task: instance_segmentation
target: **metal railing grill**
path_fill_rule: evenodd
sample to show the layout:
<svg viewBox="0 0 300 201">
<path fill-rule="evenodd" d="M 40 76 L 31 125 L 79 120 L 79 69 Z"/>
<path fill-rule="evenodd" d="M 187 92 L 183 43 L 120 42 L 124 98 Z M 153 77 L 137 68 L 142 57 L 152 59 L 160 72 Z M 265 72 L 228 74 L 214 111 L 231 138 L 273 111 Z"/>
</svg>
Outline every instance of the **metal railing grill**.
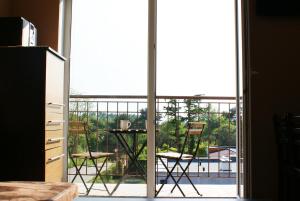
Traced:
<svg viewBox="0 0 300 201">
<path fill-rule="evenodd" d="M 200 150 L 197 158 L 190 167 L 188 172 L 191 177 L 204 177 L 235 178 L 236 174 L 236 101 L 234 97 L 183 96 L 157 96 L 156 103 L 156 125 L 158 132 L 156 136 L 156 141 L 157 151 L 173 150 L 175 151 L 180 149 L 185 123 L 189 121 L 203 121 L 207 124 L 203 134 Z M 105 130 L 113 128 L 119 128 L 119 120 L 124 119 L 130 120 L 132 124 L 130 128 L 145 128 L 145 121 L 147 117 L 147 96 L 111 96 L 89 95 L 71 95 L 69 103 L 69 120 L 80 120 L 87 121 L 94 140 L 92 146 L 98 151 L 112 152 L 116 153 L 115 155 L 104 169 L 106 176 L 116 176 L 122 174 L 122 169 L 128 162 L 128 158 L 114 137 Z M 158 162 L 156 168 L 157 182 L 165 173 Z M 141 155 L 139 160 L 145 160 L 146 149 Z M 68 167 L 68 173 L 70 177 L 75 173 L 71 171 L 72 167 Z M 138 142 L 142 142 L 146 137 L 139 137 Z M 84 174 L 89 175 L 88 169 Z M 166 161 L 171 165 L 173 161 Z M 179 168 L 175 174 L 179 175 Z M 117 163 L 117 165 L 111 165 Z"/>
</svg>

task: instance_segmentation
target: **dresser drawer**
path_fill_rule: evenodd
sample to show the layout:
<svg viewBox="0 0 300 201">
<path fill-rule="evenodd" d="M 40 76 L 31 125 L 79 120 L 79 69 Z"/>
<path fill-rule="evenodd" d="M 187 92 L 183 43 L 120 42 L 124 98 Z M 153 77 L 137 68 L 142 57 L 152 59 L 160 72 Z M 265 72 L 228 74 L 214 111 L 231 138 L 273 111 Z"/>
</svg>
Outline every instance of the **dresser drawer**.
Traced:
<svg viewBox="0 0 300 201">
<path fill-rule="evenodd" d="M 46 123 L 50 121 L 58 121 L 63 122 L 63 114 L 61 113 L 55 113 L 46 111 L 46 115 L 45 117 Z"/>
<path fill-rule="evenodd" d="M 62 181 L 63 177 L 63 160 L 64 156 L 63 151 L 63 147 L 59 147 L 51 149 L 45 151 L 45 181 L 48 182 L 57 182 Z"/>
<path fill-rule="evenodd" d="M 45 124 L 45 131 L 50 131 L 63 130 L 63 125 L 64 121 L 62 120 L 47 120 Z"/>
<path fill-rule="evenodd" d="M 64 61 L 59 59 L 54 55 L 49 52 L 47 52 L 46 75 L 46 103 L 58 103 L 58 104 L 63 102 L 64 79 Z"/>
<path fill-rule="evenodd" d="M 63 113 L 61 112 L 49 112 L 49 108 L 48 110 L 46 109 L 45 121 L 47 126 L 57 126 L 63 123 L 64 122 L 63 119 Z"/>
<path fill-rule="evenodd" d="M 45 150 L 60 146 L 63 146 L 64 137 L 63 136 L 63 130 L 54 130 L 52 131 L 46 131 L 45 134 Z"/>
<path fill-rule="evenodd" d="M 47 102 L 45 105 L 46 111 L 46 113 L 57 113 L 62 114 L 63 112 L 64 104 L 62 103 L 51 102 Z"/>
</svg>

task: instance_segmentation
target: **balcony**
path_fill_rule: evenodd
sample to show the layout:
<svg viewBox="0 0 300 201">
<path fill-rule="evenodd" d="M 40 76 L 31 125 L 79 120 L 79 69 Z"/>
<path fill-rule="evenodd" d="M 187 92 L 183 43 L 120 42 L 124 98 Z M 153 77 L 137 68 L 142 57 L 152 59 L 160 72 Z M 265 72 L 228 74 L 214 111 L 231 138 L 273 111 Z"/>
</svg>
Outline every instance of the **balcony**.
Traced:
<svg viewBox="0 0 300 201">
<path fill-rule="evenodd" d="M 175 151 L 180 150 L 185 129 L 184 125 L 188 121 L 200 120 L 206 123 L 206 127 L 204 131 L 198 153 L 196 158 L 191 164 L 188 170 L 188 174 L 197 188 L 204 197 L 236 197 L 236 159 L 237 155 L 236 148 L 236 105 L 234 97 L 181 96 L 158 96 L 156 102 L 156 128 L 158 131 L 156 135 L 156 151 L 162 151 L 171 150 Z M 94 140 L 92 144 L 98 151 L 111 152 L 115 153 L 114 157 L 110 158 L 108 162 L 101 173 L 105 176 L 109 189 L 112 191 L 123 174 L 130 161 L 117 140 L 106 130 L 119 128 L 119 120 L 126 119 L 132 123 L 131 128 L 145 128 L 145 122 L 147 115 L 147 96 L 95 96 L 71 95 L 69 105 L 69 120 L 82 120 L 88 122 Z M 120 184 L 112 196 L 146 196 L 146 182 L 140 178 L 136 170 L 133 168 L 129 170 L 130 176 Z M 157 160 L 155 173 L 157 187 L 165 182 L 165 186 L 158 196 L 161 197 L 182 197 L 177 188 L 171 195 L 170 191 L 173 186 L 173 182 L 169 177 L 168 181 L 163 180 L 166 171 L 160 162 Z M 179 184 L 188 197 L 199 197 L 193 190 L 184 177 Z M 100 182 L 95 184 L 89 195 L 92 196 L 107 196 L 103 186 Z M 95 169 L 86 164 L 81 173 L 86 181 L 90 181 L 95 173 Z M 68 178 L 70 182 L 75 174 L 75 169 L 69 162 L 68 167 Z M 139 162 L 146 167 L 146 148 L 138 158 Z M 78 176 L 74 182 L 79 184 L 81 194 L 85 195 L 85 189 Z M 139 147 L 147 139 L 144 135 L 136 139 Z M 180 175 L 180 168 L 176 167 L 173 175 L 177 177 Z M 175 161 L 165 161 L 170 168 Z M 189 142 L 191 150 L 195 148 L 193 142 Z"/>
</svg>

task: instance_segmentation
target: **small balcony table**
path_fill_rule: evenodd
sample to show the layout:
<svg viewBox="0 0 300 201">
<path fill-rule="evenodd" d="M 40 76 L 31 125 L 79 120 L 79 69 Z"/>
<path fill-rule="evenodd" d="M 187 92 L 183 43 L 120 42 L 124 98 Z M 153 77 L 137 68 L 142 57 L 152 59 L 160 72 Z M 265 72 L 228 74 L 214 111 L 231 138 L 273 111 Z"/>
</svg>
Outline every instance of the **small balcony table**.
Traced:
<svg viewBox="0 0 300 201">
<path fill-rule="evenodd" d="M 146 170 L 138 160 L 139 155 L 141 154 L 147 144 L 146 139 L 143 143 L 141 147 L 137 147 L 137 135 L 143 134 L 147 134 L 147 130 L 145 129 L 130 129 L 126 130 L 118 129 L 108 129 L 107 132 L 114 135 L 122 147 L 125 151 L 129 158 L 131 162 L 129 166 L 125 170 L 124 174 L 115 187 L 111 194 L 113 194 L 120 184 L 125 178 L 129 176 L 128 172 L 131 166 L 136 166 L 137 170 L 146 182 Z M 125 137 L 125 135 L 129 137 L 132 137 L 132 145 L 131 147 Z"/>
</svg>

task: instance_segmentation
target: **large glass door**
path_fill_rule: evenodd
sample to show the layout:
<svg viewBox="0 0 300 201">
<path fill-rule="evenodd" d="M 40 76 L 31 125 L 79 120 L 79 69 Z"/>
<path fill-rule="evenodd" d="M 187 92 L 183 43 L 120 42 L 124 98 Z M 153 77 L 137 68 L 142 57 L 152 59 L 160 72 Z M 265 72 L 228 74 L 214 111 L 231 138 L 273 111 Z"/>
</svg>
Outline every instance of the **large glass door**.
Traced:
<svg viewBox="0 0 300 201">
<path fill-rule="evenodd" d="M 107 161 L 103 156 L 96 160 L 97 170 L 91 160 L 82 163 L 83 159 L 79 158 L 74 163 L 69 155 L 68 164 L 68 180 L 78 184 L 81 195 L 96 196 L 138 196 L 145 197 L 147 193 L 147 179 L 146 175 L 147 167 L 147 140 L 145 120 L 147 119 L 147 76 L 148 4 L 148 0 L 72 0 L 71 66 L 69 120 L 87 122 L 90 139 L 90 146 L 97 155 L 109 154 Z M 86 151 L 85 141 L 81 138 L 74 138 L 70 135 L 69 142 L 75 141 L 78 145 L 76 151 Z M 80 175 L 76 174 L 80 168 Z M 69 150 L 74 150 L 70 145 Z"/>
<path fill-rule="evenodd" d="M 157 0 L 157 78 L 156 117 L 157 121 L 156 150 L 159 156 L 163 156 L 156 161 L 156 190 L 160 192 L 156 197 L 199 197 L 198 191 L 204 197 L 237 197 L 237 145 L 236 136 L 237 132 L 236 77 L 236 70 L 235 5 L 235 0 Z M 200 145 L 196 136 L 188 136 L 186 145 L 185 142 L 188 123 L 198 121 L 205 123 L 205 129 L 200 138 Z M 192 155 L 198 150 L 193 161 L 181 160 L 178 165 L 176 156 L 182 153 Z M 172 171 L 172 179 L 167 170 Z M 175 181 L 180 185 L 174 187 Z M 183 173 L 186 168 L 186 174 Z"/>
<path fill-rule="evenodd" d="M 234 197 L 238 194 L 242 195 L 243 183 L 242 179 L 243 171 L 242 138 L 236 135 L 242 129 L 243 109 L 243 102 L 239 101 L 241 96 L 241 70 L 236 71 L 238 51 L 241 47 L 237 43 L 236 17 L 240 15 L 237 10 L 236 0 L 72 0 L 71 75 L 70 120 L 83 120 L 89 123 L 93 140 L 92 144 L 98 151 L 113 153 L 100 173 L 105 177 L 104 182 L 98 179 L 89 196 L 114 196 L 181 197 L 182 193 L 176 186 L 173 192 L 174 181 L 170 178 L 166 179 L 167 171 L 160 161 L 156 161 L 156 153 L 178 152 L 182 150 L 189 154 L 198 148 L 198 153 L 181 179 L 182 169 L 177 165 L 172 173 L 187 197 L 200 197 L 191 185 L 191 181 L 204 197 Z M 188 148 L 182 149 L 187 123 L 192 121 L 200 121 L 206 123 L 199 147 L 194 138 L 188 138 Z M 115 136 L 111 129 L 121 129 L 121 120 L 130 120 L 134 135 L 123 134 L 125 142 Z M 88 184 L 92 183 L 96 172 L 86 163 L 87 170 L 81 170 Z M 77 174 L 73 164 L 68 163 L 69 182 Z M 86 190 L 78 176 L 73 182 L 78 182 L 82 195 Z M 171 159 L 163 159 L 170 170 L 175 161 Z M 103 182 L 107 184 L 109 192 L 104 191 Z M 104 160 L 98 160 L 97 165 L 102 166 Z M 156 194 L 161 185 L 164 185 L 160 193 Z M 186 167 L 187 163 L 183 162 L 181 166 Z"/>
</svg>

